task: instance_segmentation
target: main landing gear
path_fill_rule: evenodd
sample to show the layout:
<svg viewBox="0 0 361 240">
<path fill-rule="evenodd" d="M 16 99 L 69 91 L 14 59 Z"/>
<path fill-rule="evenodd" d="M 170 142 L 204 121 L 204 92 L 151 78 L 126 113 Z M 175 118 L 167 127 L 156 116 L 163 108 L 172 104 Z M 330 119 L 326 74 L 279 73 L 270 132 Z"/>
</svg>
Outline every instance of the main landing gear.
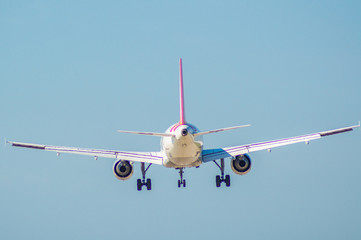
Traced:
<svg viewBox="0 0 361 240">
<path fill-rule="evenodd" d="M 184 174 L 183 168 L 179 168 L 180 180 L 178 180 L 178 188 L 182 187 L 180 186 L 186 187 L 186 181 L 187 180 L 183 179 L 183 172 Z"/>
<path fill-rule="evenodd" d="M 140 191 L 141 191 L 143 186 L 146 186 L 147 190 L 151 190 L 151 180 L 149 177 L 146 181 L 145 176 L 145 175 L 148 170 L 152 164 L 151 163 L 146 167 L 148 168 L 145 168 L 145 164 L 143 161 L 141 164 L 142 179 L 137 179 L 137 190 Z"/>
<path fill-rule="evenodd" d="M 230 175 L 226 175 L 224 178 L 224 167 L 225 169 L 224 163 L 224 159 L 222 158 L 220 159 L 221 163 L 220 165 L 215 161 L 217 160 L 212 161 L 220 168 L 221 172 L 221 175 L 217 175 L 216 178 L 216 187 L 220 187 L 222 182 L 225 182 L 227 188 L 228 187 L 230 186 Z"/>
</svg>

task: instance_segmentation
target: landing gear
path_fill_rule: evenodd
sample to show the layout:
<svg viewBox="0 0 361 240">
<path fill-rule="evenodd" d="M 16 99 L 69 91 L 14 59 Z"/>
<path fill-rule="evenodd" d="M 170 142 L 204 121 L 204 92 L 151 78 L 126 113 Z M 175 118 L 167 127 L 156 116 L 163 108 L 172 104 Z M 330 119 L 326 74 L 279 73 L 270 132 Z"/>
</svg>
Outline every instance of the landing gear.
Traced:
<svg viewBox="0 0 361 240">
<path fill-rule="evenodd" d="M 151 190 L 151 179 L 148 178 L 145 182 L 145 180 L 137 179 L 137 190 L 140 191 L 141 191 L 143 186 L 146 186 L 147 190 Z"/>
<path fill-rule="evenodd" d="M 186 187 L 186 181 L 187 180 L 183 179 L 183 172 L 184 174 L 183 168 L 179 168 L 180 180 L 178 180 L 178 188 L 182 187 L 180 186 Z"/>
<path fill-rule="evenodd" d="M 137 190 L 140 191 L 141 191 L 143 186 L 146 186 L 147 190 L 151 190 L 151 180 L 150 178 L 146 179 L 145 180 L 145 175 L 149 168 L 152 164 L 149 164 L 146 169 L 145 167 L 145 163 L 142 162 L 141 165 L 142 179 L 137 179 Z"/>
<path fill-rule="evenodd" d="M 225 169 L 224 163 L 224 159 L 222 158 L 221 160 L 220 158 L 221 164 L 220 166 L 215 160 L 213 162 L 219 167 L 221 171 L 221 175 L 217 175 L 216 178 L 216 187 L 220 187 L 222 182 L 225 182 L 227 188 L 228 187 L 230 186 L 230 175 L 228 175 L 224 176 L 224 167 Z"/>
<path fill-rule="evenodd" d="M 178 180 L 178 185 L 179 189 L 183 184 L 183 187 L 186 187 L 186 182 L 187 181 L 183 180 L 184 181 Z"/>
</svg>

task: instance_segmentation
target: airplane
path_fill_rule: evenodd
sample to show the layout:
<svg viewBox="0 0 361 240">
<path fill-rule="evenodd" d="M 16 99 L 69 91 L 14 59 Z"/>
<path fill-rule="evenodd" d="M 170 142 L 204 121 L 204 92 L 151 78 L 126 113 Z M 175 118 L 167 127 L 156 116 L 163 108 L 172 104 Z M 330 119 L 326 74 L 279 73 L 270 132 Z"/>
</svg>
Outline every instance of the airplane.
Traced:
<svg viewBox="0 0 361 240">
<path fill-rule="evenodd" d="M 140 162 L 140 167 L 142 178 L 137 180 L 137 190 L 141 191 L 144 185 L 147 190 L 151 190 L 152 186 L 150 177 L 146 179 L 146 174 L 151 165 L 155 164 L 179 170 L 180 179 L 178 181 L 178 188 L 186 187 L 186 181 L 183 176 L 185 168 L 197 168 L 204 163 L 214 162 L 220 170 L 220 175 L 216 175 L 216 187 L 220 187 L 221 183 L 225 183 L 226 187 L 230 187 L 230 175 L 225 175 L 225 159 L 230 159 L 231 170 L 238 175 L 246 175 L 251 169 L 251 160 L 249 153 L 262 150 L 269 150 L 278 147 L 303 142 L 309 145 L 309 141 L 337 134 L 351 131 L 355 128 L 360 127 L 360 121 L 357 125 L 293 137 L 275 140 L 222 148 L 210 149 L 204 149 L 203 135 L 242 128 L 251 126 L 249 124 L 206 131 L 201 131 L 194 125 L 186 121 L 185 114 L 183 82 L 182 58 L 179 58 L 179 84 L 180 106 L 180 121 L 170 126 L 164 133 L 131 131 L 125 131 L 117 130 L 121 133 L 126 133 L 161 137 L 161 150 L 157 152 L 134 152 L 80 148 L 74 147 L 55 146 L 27 143 L 7 141 L 7 143 L 15 147 L 28 148 L 55 152 L 59 155 L 63 153 L 79 154 L 93 156 L 96 160 L 100 157 L 115 159 L 113 167 L 113 172 L 116 178 L 120 180 L 128 180 L 133 176 L 135 162 Z"/>
</svg>

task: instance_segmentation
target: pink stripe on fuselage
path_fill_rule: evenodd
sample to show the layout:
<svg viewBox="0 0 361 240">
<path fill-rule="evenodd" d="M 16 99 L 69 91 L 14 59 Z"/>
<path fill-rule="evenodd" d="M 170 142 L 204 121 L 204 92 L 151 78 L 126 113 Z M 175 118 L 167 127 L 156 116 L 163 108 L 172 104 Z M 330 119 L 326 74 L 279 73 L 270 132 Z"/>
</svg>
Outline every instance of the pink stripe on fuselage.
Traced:
<svg viewBox="0 0 361 240">
<path fill-rule="evenodd" d="M 182 124 L 178 123 L 174 125 L 173 125 L 171 129 L 170 128 L 170 132 L 173 132 Z"/>
</svg>

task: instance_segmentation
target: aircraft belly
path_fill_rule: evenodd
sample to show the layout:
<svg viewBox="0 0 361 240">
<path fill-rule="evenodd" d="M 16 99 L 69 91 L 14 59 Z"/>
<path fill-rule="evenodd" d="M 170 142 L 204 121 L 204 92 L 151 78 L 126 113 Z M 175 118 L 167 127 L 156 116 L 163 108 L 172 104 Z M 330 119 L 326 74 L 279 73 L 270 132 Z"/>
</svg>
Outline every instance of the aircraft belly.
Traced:
<svg viewBox="0 0 361 240">
<path fill-rule="evenodd" d="M 166 152 L 167 159 L 163 162 L 166 167 L 171 167 L 175 168 L 182 167 L 192 167 L 199 166 L 202 162 L 200 158 L 202 150 L 201 151 L 202 148 L 197 146 L 196 144 L 192 144 L 185 146 L 184 144 L 180 146 L 175 145 Z"/>
<path fill-rule="evenodd" d="M 199 158 L 197 159 L 192 157 L 192 158 L 185 159 L 187 158 L 165 158 L 163 161 L 163 166 L 164 166 L 168 168 L 175 168 L 192 167 L 197 167 L 201 165 L 202 163 L 201 159 Z"/>
</svg>

